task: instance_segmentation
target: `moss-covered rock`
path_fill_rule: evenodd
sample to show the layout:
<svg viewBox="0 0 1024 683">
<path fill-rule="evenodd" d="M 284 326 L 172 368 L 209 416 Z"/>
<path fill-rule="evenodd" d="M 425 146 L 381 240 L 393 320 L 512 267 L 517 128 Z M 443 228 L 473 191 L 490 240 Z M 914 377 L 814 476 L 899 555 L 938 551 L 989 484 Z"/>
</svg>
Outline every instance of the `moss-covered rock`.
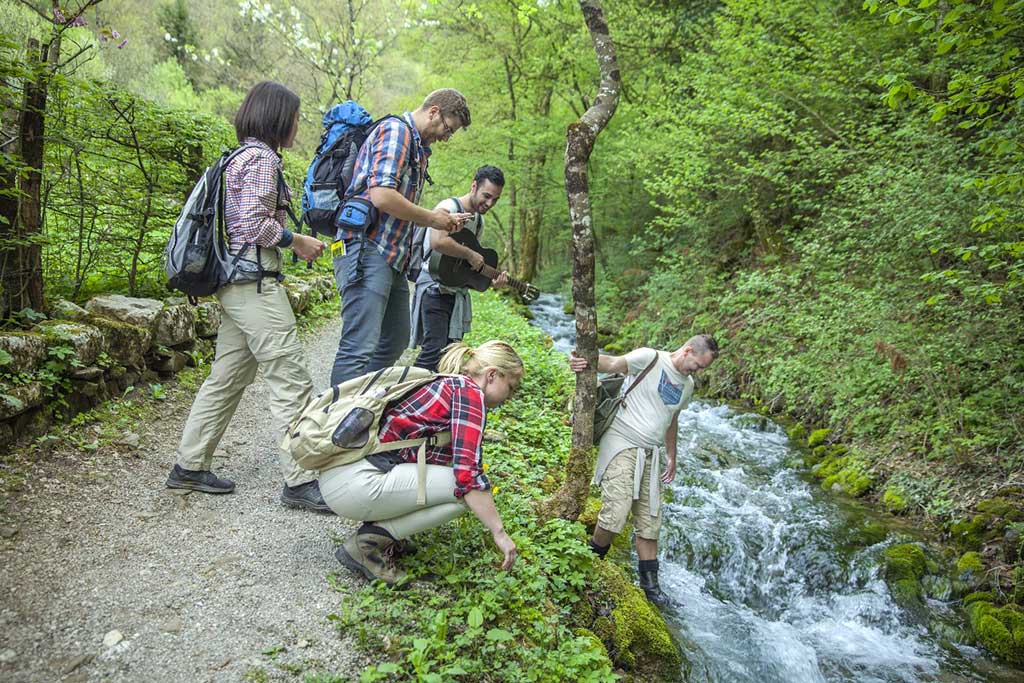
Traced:
<svg viewBox="0 0 1024 683">
<path fill-rule="evenodd" d="M 959 574 L 971 573 L 978 574 L 982 572 L 984 567 L 983 563 L 981 559 L 980 553 L 974 551 L 970 551 L 963 554 L 958 561 L 956 567 Z"/>
<path fill-rule="evenodd" d="M 792 442 L 803 442 L 806 438 L 806 430 L 803 425 L 798 423 L 791 426 L 787 431 L 787 435 Z"/>
<path fill-rule="evenodd" d="M 960 520 L 954 523 L 950 528 L 950 534 L 953 541 L 962 548 L 966 550 L 979 549 L 984 541 L 986 534 L 993 526 L 1000 527 L 1005 526 L 1005 521 L 1001 524 L 994 524 L 996 520 L 988 513 L 983 512 L 968 519 Z"/>
<path fill-rule="evenodd" d="M 824 444 L 828 439 L 831 430 L 827 428 L 818 429 L 811 432 L 807 440 L 808 446 L 812 448 Z"/>
<path fill-rule="evenodd" d="M 885 525 L 875 521 L 866 521 L 858 530 L 858 539 L 861 544 L 867 546 L 875 545 L 885 540 L 888 535 L 888 530 Z"/>
<path fill-rule="evenodd" d="M 595 497 L 588 497 L 583 511 L 578 519 L 578 521 L 584 524 L 588 529 L 592 529 L 597 523 L 597 517 L 602 505 L 600 499 Z"/>
<path fill-rule="evenodd" d="M 1015 665 L 1024 665 L 1024 615 L 1010 606 L 996 607 L 992 602 L 978 600 L 968 605 L 967 610 L 970 626 L 977 639 L 985 648 L 1005 660 Z"/>
<path fill-rule="evenodd" d="M 927 562 L 923 549 L 916 544 L 901 544 L 886 549 L 883 553 L 884 574 L 892 596 L 895 602 L 921 622 L 927 615 L 924 603 L 924 592 L 921 582 L 927 568 Z"/>
<path fill-rule="evenodd" d="M 927 560 L 923 550 L 918 544 L 909 543 L 892 546 L 883 551 L 883 561 L 886 579 L 892 581 L 908 579 L 920 580 L 925 574 L 927 567 Z"/>
<path fill-rule="evenodd" d="M 986 591 L 979 591 L 977 592 L 970 593 L 962 599 L 962 605 L 965 607 L 975 602 L 981 601 L 992 602 L 995 600 L 993 593 Z"/>
<path fill-rule="evenodd" d="M 99 330 L 93 326 L 75 322 L 59 320 L 44 320 L 37 324 L 34 330 L 47 338 L 51 346 L 65 344 L 69 345 L 74 348 L 76 360 L 82 365 L 89 365 L 96 361 L 99 354 L 104 348 L 104 340 Z"/>
<path fill-rule="evenodd" d="M 42 334 L 26 332 L 4 332 L 0 337 L 0 350 L 7 352 L 11 360 L 4 366 L 0 366 L 0 370 L 11 373 L 30 372 L 34 370 L 44 361 L 47 356 L 48 343 L 46 337 Z"/>
<path fill-rule="evenodd" d="M 824 480 L 822 486 L 825 490 L 844 493 L 852 497 L 860 497 L 870 490 L 873 482 L 870 476 L 859 463 L 853 462 Z"/>
<path fill-rule="evenodd" d="M 611 562 L 596 560 L 595 565 L 601 597 L 613 604 L 609 616 L 596 619 L 591 629 L 604 643 L 613 662 L 617 665 L 633 673 L 637 681 L 680 681 L 684 663 L 680 650 L 673 639 L 663 618 L 656 608 L 646 599 L 643 592 L 628 579 L 621 568 Z"/>
<path fill-rule="evenodd" d="M 139 369 L 145 367 L 144 356 L 152 341 L 152 335 L 149 329 L 112 319 L 94 315 L 89 320 L 89 324 L 98 329 L 104 338 L 104 349 L 113 360 L 122 365 Z"/>
<path fill-rule="evenodd" d="M 881 500 L 883 506 L 890 512 L 898 514 L 907 512 L 910 506 L 906 491 L 900 486 L 896 484 L 890 484 L 883 492 Z"/>
<path fill-rule="evenodd" d="M 999 497 L 978 502 L 976 509 L 981 513 L 988 513 L 994 517 L 998 517 L 1010 521 L 1021 521 L 1024 517 L 1024 510 L 1019 505 L 1003 497 Z"/>
</svg>

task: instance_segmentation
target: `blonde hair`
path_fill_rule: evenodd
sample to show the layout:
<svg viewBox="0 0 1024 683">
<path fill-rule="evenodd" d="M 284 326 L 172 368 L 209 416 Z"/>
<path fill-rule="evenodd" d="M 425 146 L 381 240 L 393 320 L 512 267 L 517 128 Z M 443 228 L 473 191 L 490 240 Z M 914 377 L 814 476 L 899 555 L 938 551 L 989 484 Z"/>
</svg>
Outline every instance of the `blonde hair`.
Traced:
<svg viewBox="0 0 1024 683">
<path fill-rule="evenodd" d="M 445 374 L 460 374 L 475 375 L 490 367 L 497 369 L 503 375 L 522 374 L 524 370 L 523 362 L 512 346 L 503 341 L 494 340 L 485 342 L 474 348 L 463 342 L 455 342 L 447 346 L 439 364 L 439 372 Z"/>
</svg>

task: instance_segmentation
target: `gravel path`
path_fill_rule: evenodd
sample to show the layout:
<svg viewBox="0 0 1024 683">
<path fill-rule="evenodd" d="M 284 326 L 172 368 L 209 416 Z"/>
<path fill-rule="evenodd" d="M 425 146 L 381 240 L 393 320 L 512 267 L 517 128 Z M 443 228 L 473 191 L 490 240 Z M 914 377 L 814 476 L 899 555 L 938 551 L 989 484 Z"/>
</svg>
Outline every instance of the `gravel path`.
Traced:
<svg viewBox="0 0 1024 683">
<path fill-rule="evenodd" d="M 354 677 L 361 667 L 359 659 L 327 618 L 358 581 L 347 572 L 337 573 L 335 590 L 327 577 L 340 569 L 333 555 L 334 542 L 352 527 L 336 517 L 283 508 L 277 500 L 283 485 L 270 444 L 274 443 L 265 385 L 260 378 L 247 392 L 226 434 L 213 468 L 238 484 L 233 496 L 174 495 L 163 486 L 192 398 L 185 392 L 169 401 L 156 423 L 138 425 L 139 448 L 109 447 L 90 452 L 59 446 L 38 465 L 22 490 L 3 500 L 0 556 L 0 681 L 36 682 L 65 681 L 162 682 L 302 680 L 306 673 L 325 672 Z M 304 340 L 311 375 L 318 387 L 325 386 L 338 335 L 338 321 L 328 321 Z"/>
</svg>

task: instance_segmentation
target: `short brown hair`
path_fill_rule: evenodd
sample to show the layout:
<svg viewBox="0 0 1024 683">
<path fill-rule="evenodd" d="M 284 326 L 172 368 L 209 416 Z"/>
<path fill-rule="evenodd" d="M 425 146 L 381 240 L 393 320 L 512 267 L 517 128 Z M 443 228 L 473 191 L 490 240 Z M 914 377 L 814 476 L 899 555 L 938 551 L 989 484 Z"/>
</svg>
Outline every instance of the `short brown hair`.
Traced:
<svg viewBox="0 0 1024 683">
<path fill-rule="evenodd" d="M 450 88 L 443 88 L 431 92 L 426 98 L 420 108 L 424 110 L 436 105 L 444 115 L 458 117 L 462 128 L 468 128 L 471 122 L 470 111 L 465 97 L 457 90 Z"/>
<path fill-rule="evenodd" d="M 271 81 L 264 81 L 257 84 L 250 90 L 235 116 L 234 123 L 239 144 L 247 138 L 256 138 L 276 150 L 287 140 L 292 130 L 300 104 L 300 98 L 284 85 Z"/>
<path fill-rule="evenodd" d="M 710 334 L 699 334 L 688 339 L 684 346 L 690 346 L 696 354 L 702 355 L 706 353 L 710 353 L 713 359 L 717 359 L 719 352 L 717 341 Z"/>
</svg>

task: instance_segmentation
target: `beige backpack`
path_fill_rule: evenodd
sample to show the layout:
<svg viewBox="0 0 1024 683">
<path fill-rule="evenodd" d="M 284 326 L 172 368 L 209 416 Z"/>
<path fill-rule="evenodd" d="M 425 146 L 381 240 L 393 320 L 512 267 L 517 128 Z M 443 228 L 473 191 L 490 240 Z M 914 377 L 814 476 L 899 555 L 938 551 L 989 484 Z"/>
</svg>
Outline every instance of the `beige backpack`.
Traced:
<svg viewBox="0 0 1024 683">
<path fill-rule="evenodd" d="M 298 464 L 307 470 L 323 470 L 352 463 L 372 454 L 418 446 L 417 459 L 418 483 L 417 504 L 426 505 L 426 447 L 450 444 L 452 432 L 446 431 L 426 437 L 381 443 L 378 437 L 382 416 L 388 406 L 443 375 L 415 367 L 389 367 L 344 382 L 313 397 L 300 414 L 289 426 L 281 447 L 290 453 Z"/>
</svg>

